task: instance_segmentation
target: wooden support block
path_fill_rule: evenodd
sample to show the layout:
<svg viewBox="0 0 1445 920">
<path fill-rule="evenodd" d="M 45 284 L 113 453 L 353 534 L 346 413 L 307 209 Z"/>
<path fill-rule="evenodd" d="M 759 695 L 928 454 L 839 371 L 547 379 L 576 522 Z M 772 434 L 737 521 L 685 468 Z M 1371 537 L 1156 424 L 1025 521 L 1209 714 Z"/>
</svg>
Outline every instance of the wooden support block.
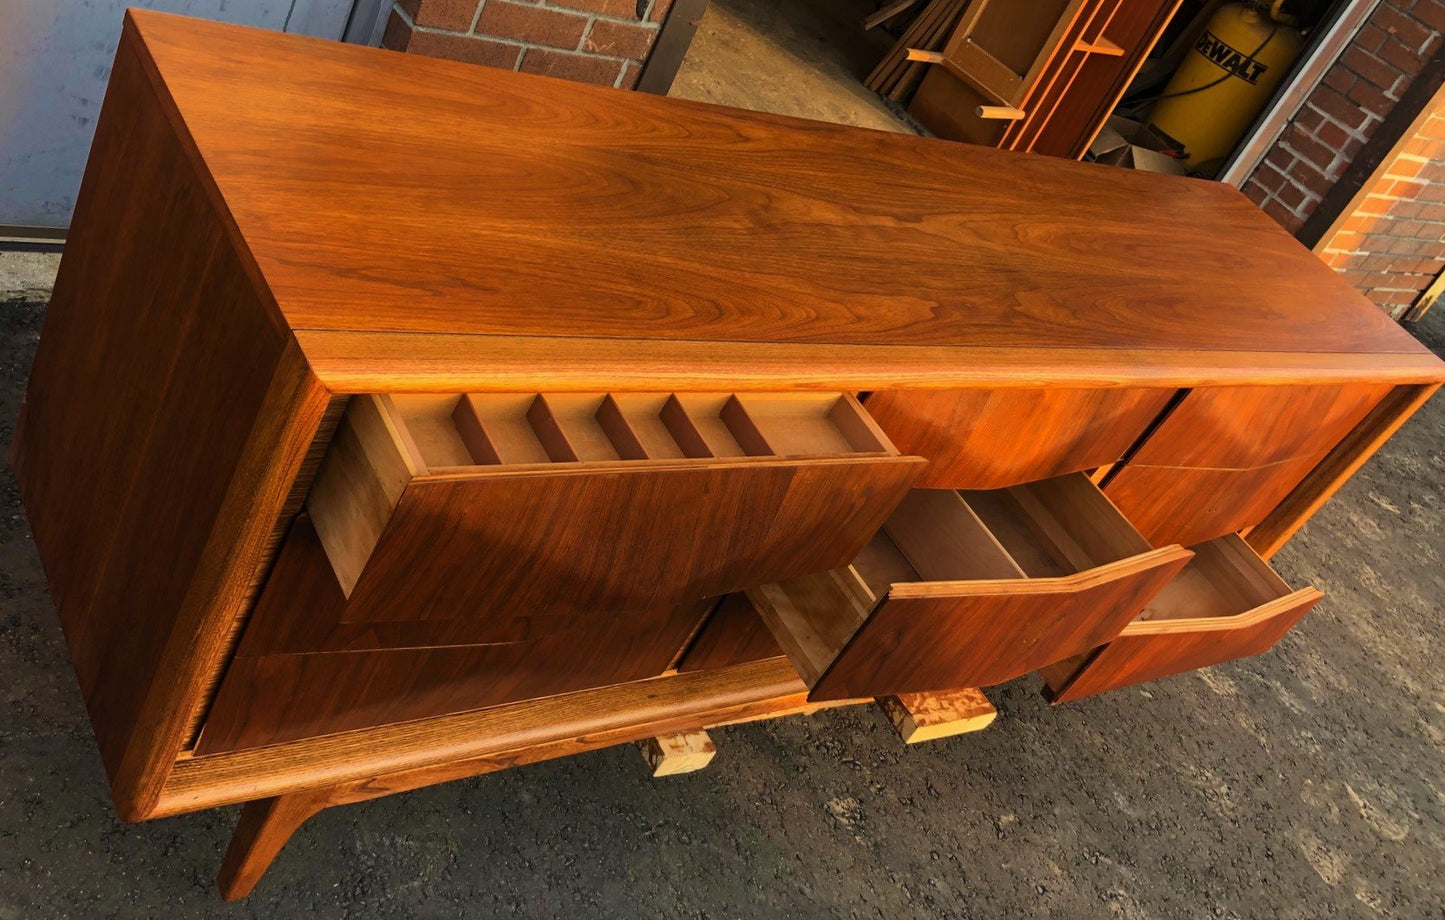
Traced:
<svg viewBox="0 0 1445 920">
<path fill-rule="evenodd" d="M 694 772 L 707 766 L 716 754 L 715 745 L 704 730 L 692 731 L 658 736 L 637 742 L 653 776 L 657 777 Z"/>
<path fill-rule="evenodd" d="M 913 744 L 980 730 L 990 725 L 998 713 L 979 689 L 970 688 L 956 691 L 907 694 L 878 698 L 877 702 L 892 722 L 905 743 Z"/>
</svg>

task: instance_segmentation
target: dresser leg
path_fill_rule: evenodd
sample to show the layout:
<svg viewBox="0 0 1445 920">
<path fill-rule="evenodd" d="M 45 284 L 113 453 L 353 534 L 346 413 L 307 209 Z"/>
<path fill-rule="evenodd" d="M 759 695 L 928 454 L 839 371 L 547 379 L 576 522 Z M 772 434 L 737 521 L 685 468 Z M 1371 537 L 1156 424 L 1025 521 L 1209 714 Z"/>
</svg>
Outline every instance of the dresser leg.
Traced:
<svg viewBox="0 0 1445 920">
<path fill-rule="evenodd" d="M 308 819 L 327 807 L 329 789 L 290 794 L 250 802 L 245 805 L 223 860 L 218 876 L 218 885 L 224 900 L 233 901 L 246 897 L 296 830 Z"/>
</svg>

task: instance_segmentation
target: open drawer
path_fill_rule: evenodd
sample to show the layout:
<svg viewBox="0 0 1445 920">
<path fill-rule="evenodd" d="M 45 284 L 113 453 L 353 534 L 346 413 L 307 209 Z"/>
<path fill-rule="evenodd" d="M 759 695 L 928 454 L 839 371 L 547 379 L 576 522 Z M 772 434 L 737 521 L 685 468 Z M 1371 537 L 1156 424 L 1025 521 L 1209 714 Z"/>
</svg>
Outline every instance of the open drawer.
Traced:
<svg viewBox="0 0 1445 920">
<path fill-rule="evenodd" d="M 1311 586 L 1294 592 L 1239 536 L 1229 535 L 1193 547 L 1195 558 L 1147 604 L 1136 620 L 1123 628 L 1118 637 L 1094 651 L 1043 670 L 1051 702 L 1064 702 L 1260 653 L 1269 649 L 1324 596 Z"/>
<path fill-rule="evenodd" d="M 833 394 L 632 394 L 364 396 L 353 399 L 307 501 L 311 519 L 347 600 L 345 621 L 473 619 L 504 608 L 544 615 L 640 610 L 723 594 L 763 581 L 838 567 L 854 557 L 904 495 L 925 461 L 900 455 L 851 395 Z"/>
<path fill-rule="evenodd" d="M 749 590 L 748 595 L 809 687 L 811 700 L 826 700 L 990 686 L 1094 648 L 1114 637 L 1187 562 L 1192 553 L 1178 546 L 1153 550 L 1084 474 L 1080 473 L 993 491 L 913 490 L 852 566 Z"/>
</svg>

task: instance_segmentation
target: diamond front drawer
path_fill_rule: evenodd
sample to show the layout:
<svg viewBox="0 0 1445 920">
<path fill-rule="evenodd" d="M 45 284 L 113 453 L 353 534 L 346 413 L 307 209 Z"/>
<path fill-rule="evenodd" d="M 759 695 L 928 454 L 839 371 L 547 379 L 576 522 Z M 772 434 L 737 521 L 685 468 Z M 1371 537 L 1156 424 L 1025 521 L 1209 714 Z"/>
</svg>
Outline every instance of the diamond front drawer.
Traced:
<svg viewBox="0 0 1445 920">
<path fill-rule="evenodd" d="M 1261 653 L 1268 650 L 1324 596 L 1315 588 L 1293 590 L 1238 536 L 1230 535 L 1193 547 L 1194 559 L 1147 604 L 1136 620 L 1125 626 L 1117 638 L 1082 656 L 1044 670 L 1052 702 L 1064 702 Z"/>
<path fill-rule="evenodd" d="M 1103 489 L 1149 540 L 1157 544 L 1175 542 L 1190 545 L 1248 529 L 1264 520 L 1392 389 L 1388 384 L 1203 387 L 1185 391 L 1125 462 L 1106 478 Z"/>
<path fill-rule="evenodd" d="M 1001 683 L 1092 648 L 1114 637 L 1192 556 L 1180 546 L 1153 549 L 1082 473 L 993 491 L 914 490 L 852 566 L 751 590 L 747 593 L 818 700 L 957 689 Z"/>
<path fill-rule="evenodd" d="M 850 395 L 641 395 L 403 397 L 360 400 L 339 437 L 341 449 L 321 471 L 308 508 L 348 598 L 347 622 L 372 618 L 438 620 L 510 607 L 545 613 L 635 609 L 723 594 L 763 581 L 837 567 L 856 555 L 905 493 L 924 461 L 898 455 Z"/>
</svg>

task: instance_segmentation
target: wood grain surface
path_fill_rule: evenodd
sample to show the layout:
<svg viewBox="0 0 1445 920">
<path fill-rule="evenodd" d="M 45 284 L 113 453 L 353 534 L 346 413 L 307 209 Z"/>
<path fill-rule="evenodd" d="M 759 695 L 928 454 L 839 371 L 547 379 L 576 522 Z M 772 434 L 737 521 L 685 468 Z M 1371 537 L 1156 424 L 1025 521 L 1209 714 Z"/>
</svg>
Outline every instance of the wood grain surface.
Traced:
<svg viewBox="0 0 1445 920">
<path fill-rule="evenodd" d="M 1058 348 L 893 346 L 885 349 L 862 345 L 815 345 L 804 348 L 778 343 L 711 341 L 613 340 L 604 351 L 585 339 L 525 336 L 507 337 L 436 333 L 368 333 L 348 331 L 295 330 L 313 370 L 330 387 L 341 393 L 496 391 L 645 391 L 661 389 L 709 391 L 850 390 L 1031 387 L 1198 386 L 1209 384 L 1283 384 L 1327 381 L 1429 383 L 1445 378 L 1445 367 L 1433 353 L 1399 354 L 1290 352 L 1265 355 L 1256 351 Z"/>
<path fill-rule="evenodd" d="M 974 347 L 1151 349 L 1422 354 L 1422 348 L 1231 187 L 728 109 L 135 11 L 130 16 L 290 325 L 295 329 L 556 336 L 596 357 L 625 340 L 760 342 L 811 345 L 919 346 L 966 351 Z M 616 246 L 620 221 L 647 246 Z M 374 112 L 405 109 L 404 124 L 378 120 Z M 303 345 L 317 362 L 324 340 L 308 339 Z"/>
<path fill-rule="evenodd" d="M 922 488 L 995 489 L 1110 464 L 1120 459 L 1164 408 L 1176 392 L 1169 388 L 1119 388 L 1069 389 L 1059 387 L 1046 389 L 954 390 L 886 390 L 870 394 L 866 408 L 901 452 L 922 456 L 930 463 L 916 484 Z"/>
<path fill-rule="evenodd" d="M 1133 463 L 1116 468 L 1104 486 L 1104 492 L 1153 544 L 1170 543 L 1193 544 L 1243 530 L 1263 521 L 1325 457 L 1324 453 L 1243 470 L 1157 466 Z"/>
<path fill-rule="evenodd" d="M 233 239 L 192 159 L 150 86 L 132 34 L 120 49 L 32 372 L 14 458 L 17 478 L 54 594 L 118 809 L 131 820 L 145 814 L 165 779 L 264 567 L 275 528 L 328 402 Z"/>
<path fill-rule="evenodd" d="M 1271 558 L 1299 528 L 1439 389 L 1438 385 L 1428 386 L 1399 386 L 1383 399 L 1359 425 L 1344 438 L 1268 516 L 1248 533 L 1247 542 L 1265 559 Z"/>
<path fill-rule="evenodd" d="M 387 777 L 387 793 L 528 762 L 623 743 L 672 731 L 717 725 L 806 708 L 805 687 L 787 662 L 769 661 L 704 672 L 681 674 L 430 719 L 285 743 L 241 752 L 179 758 L 152 818 L 320 787 Z"/>
<path fill-rule="evenodd" d="M 984 687 L 1008 681 L 1101 644 L 1114 637 L 1187 562 L 1191 554 L 1176 546 L 1062 578 L 967 582 L 929 582 L 893 585 L 811 689 L 809 699 L 821 700 L 945 690 L 961 687 Z"/>
<path fill-rule="evenodd" d="M 1086 657 L 1081 669 L 1068 679 L 1052 683 L 1048 696 L 1052 702 L 1061 703 L 1265 652 L 1273 646 L 1324 596 L 1315 589 L 1301 589 L 1244 616 L 1201 621 L 1188 630 L 1170 630 L 1167 625 L 1146 621 L 1132 624 L 1094 655 Z"/>
<path fill-rule="evenodd" d="M 711 603 L 703 602 L 615 614 L 599 612 L 590 620 L 522 641 L 440 647 L 390 648 L 364 651 L 236 656 L 226 675 L 196 749 L 201 754 L 230 751 L 466 711 L 656 677 L 667 668 Z"/>
<path fill-rule="evenodd" d="M 689 646 L 677 667 L 678 672 L 701 671 L 747 663 L 785 657 L 783 651 L 744 593 L 725 596 Z"/>
<path fill-rule="evenodd" d="M 916 744 L 980 730 L 993 723 L 997 715 L 997 711 L 982 692 L 975 687 L 956 691 L 911 694 L 878 698 L 878 703 L 906 744 Z"/>
<path fill-rule="evenodd" d="M 829 460 L 664 463 L 510 472 L 504 466 L 486 474 L 418 477 L 409 484 L 347 605 L 346 621 L 451 619 L 467 613 L 515 608 L 537 614 L 637 609 L 716 596 L 762 581 L 836 567 L 851 560 L 894 509 L 924 464 L 919 458 L 881 457 Z"/>
<path fill-rule="evenodd" d="M 412 478 L 349 598 L 309 522 L 298 521 L 252 618 L 250 628 L 214 702 L 196 751 L 212 754 L 654 677 L 672 663 L 718 594 L 748 586 L 754 580 L 774 580 L 847 564 L 904 496 L 923 461 L 880 454 L 845 460 L 674 461 L 521 468 L 492 467 Z"/>
<path fill-rule="evenodd" d="M 1388 384 L 1222 387 L 1192 388 L 1133 455 L 1130 461 L 1152 466 L 1176 466 L 1224 469 L 1247 469 L 1328 452 L 1347 434 L 1394 388 Z"/>
</svg>

